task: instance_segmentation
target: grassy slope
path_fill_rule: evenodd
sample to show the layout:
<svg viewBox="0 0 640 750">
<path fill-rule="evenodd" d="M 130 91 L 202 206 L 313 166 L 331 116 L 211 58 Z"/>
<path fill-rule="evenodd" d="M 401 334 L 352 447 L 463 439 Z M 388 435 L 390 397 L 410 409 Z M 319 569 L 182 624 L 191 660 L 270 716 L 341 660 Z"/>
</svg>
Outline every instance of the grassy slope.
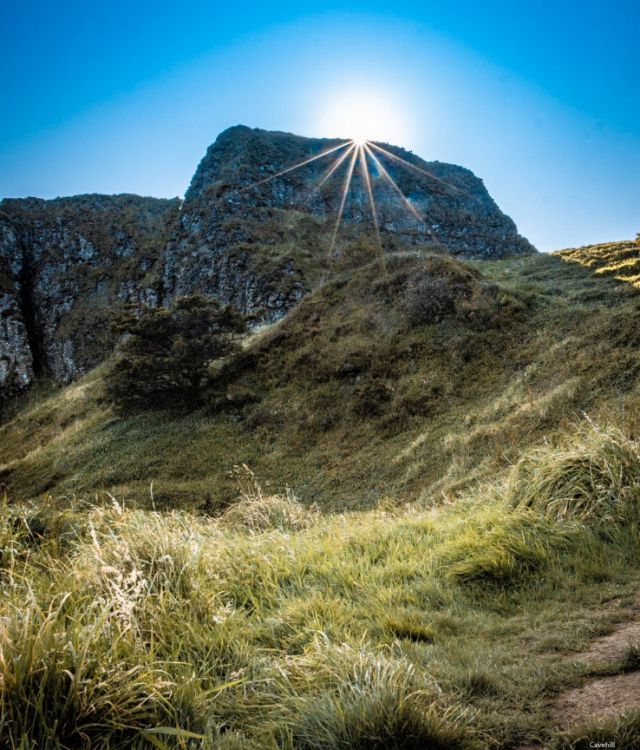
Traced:
<svg viewBox="0 0 640 750">
<path fill-rule="evenodd" d="M 636 240 L 600 244 L 565 250 L 559 253 L 562 258 L 594 270 L 596 274 L 611 276 L 619 280 L 640 286 L 640 241 Z"/>
<path fill-rule="evenodd" d="M 286 320 L 247 343 L 257 362 L 229 389 L 228 400 L 237 406 L 216 415 L 201 413 L 170 418 L 161 413 L 118 419 L 103 400 L 100 369 L 64 390 L 36 397 L 0 430 L 0 477 L 11 497 L 31 498 L 45 494 L 85 495 L 108 490 L 122 498 L 148 501 L 152 481 L 155 501 L 162 505 L 219 508 L 233 500 L 237 492 L 232 467 L 245 462 L 274 491 L 290 485 L 305 503 L 336 509 L 372 507 L 382 498 L 429 500 L 503 468 L 517 458 L 522 448 L 589 412 L 614 410 L 632 418 L 640 339 L 640 311 L 636 290 L 554 257 L 536 256 L 521 259 L 474 264 L 484 276 L 473 287 L 482 293 L 435 325 L 411 325 L 403 308 L 409 279 L 421 262 L 411 258 L 399 259 L 384 277 L 376 263 L 353 270 L 346 268 L 308 298 Z M 493 284 L 500 285 L 499 301 L 481 296 Z"/>
<path fill-rule="evenodd" d="M 573 460 L 550 449 L 534 455 L 501 486 L 494 484 L 437 514 L 413 508 L 322 516 L 304 509 L 295 499 L 264 496 L 259 487 L 248 487 L 240 504 L 216 521 L 181 512 L 166 514 L 111 508 L 4 508 L 1 518 L 0 746 L 45 749 L 78 746 L 83 735 L 96 747 L 262 748 L 391 750 L 508 748 L 525 738 L 541 737 L 564 749 L 572 742 L 549 725 L 547 701 L 554 692 L 586 677 L 596 669 L 561 660 L 628 613 L 639 583 L 640 447 L 612 431 L 589 430 L 579 438 L 566 438 Z M 534 509 L 518 504 L 519 494 L 534 476 L 539 486 Z M 628 716 L 615 730 L 620 737 L 636 736 L 640 717 Z M 599 475 L 599 491 L 574 504 L 588 476 Z M 611 494 L 622 486 L 636 487 L 612 515 Z M 189 745 L 174 736 L 178 730 L 198 734 Z"/>
<path fill-rule="evenodd" d="M 597 668 L 562 659 L 629 614 L 639 583 L 640 467 L 638 377 L 638 298 L 634 289 L 553 256 L 475 265 L 485 278 L 471 281 L 474 293 L 437 325 L 410 325 L 405 311 L 414 261 L 396 263 L 383 280 L 372 265 L 333 279 L 283 322 L 246 343 L 256 361 L 227 394 L 241 404 L 248 393 L 259 400 L 218 416 L 116 418 L 101 398 L 101 370 L 61 392 L 36 394 L 2 430 L 3 475 L 12 499 L 46 493 L 112 491 L 148 499 L 152 479 L 157 502 L 216 507 L 230 497 L 239 500 L 214 520 L 181 510 L 161 514 L 61 500 L 6 506 L 0 515 L 0 747 L 77 748 L 83 735 L 96 747 L 352 749 L 507 748 L 537 736 L 554 748 L 585 747 L 595 738 L 630 746 L 640 737 L 640 716 L 631 714 L 587 740 L 560 733 L 549 723 L 548 702 L 554 692 L 587 678 Z M 298 496 L 275 497 L 249 475 L 225 474 L 243 460 L 276 489 L 289 482 Z M 582 411 L 622 429 L 583 426 L 574 427 Z M 308 506 L 314 500 L 323 508 L 357 509 L 328 515 Z M 629 669 L 638 653 L 609 670 Z M 465 270 L 445 268 L 450 280 Z M 501 287 L 488 293 L 487 278 Z"/>
</svg>

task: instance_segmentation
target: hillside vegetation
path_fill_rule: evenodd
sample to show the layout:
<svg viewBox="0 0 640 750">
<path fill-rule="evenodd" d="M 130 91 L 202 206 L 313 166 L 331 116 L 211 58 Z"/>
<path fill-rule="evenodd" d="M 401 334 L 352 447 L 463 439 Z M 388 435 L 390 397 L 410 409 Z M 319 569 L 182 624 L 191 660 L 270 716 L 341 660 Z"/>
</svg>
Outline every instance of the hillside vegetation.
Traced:
<svg viewBox="0 0 640 750">
<path fill-rule="evenodd" d="M 7 495 L 0 514 L 0 748 L 29 750 L 149 748 L 203 750 L 454 750 L 517 749 L 525 741 L 556 750 L 589 747 L 589 741 L 613 741 L 625 749 L 640 741 L 640 712 L 632 707 L 608 722 L 577 726 L 553 712 L 554 697 L 569 687 L 638 669 L 638 643 L 628 642 L 622 656 L 605 666 L 576 658 L 591 640 L 633 616 L 640 578 L 640 308 L 637 288 L 593 271 L 586 248 L 577 258 L 538 255 L 492 262 L 461 262 L 429 248 L 380 260 L 365 243 L 353 245 L 330 276 L 281 322 L 245 338 L 242 352 L 212 367 L 225 375 L 200 410 L 117 415 L 104 392 L 107 363 L 62 391 L 41 383 L 0 427 L 0 471 Z"/>
<path fill-rule="evenodd" d="M 556 748 L 585 747 L 550 722 L 547 704 L 551 694 L 601 671 L 558 656 L 577 652 L 590 638 L 626 616 L 639 583 L 640 446 L 613 429 L 586 428 L 579 437 L 566 436 L 558 455 L 551 446 L 528 456 L 507 477 L 434 513 L 414 507 L 322 516 L 291 496 L 268 496 L 248 475 L 240 501 L 215 521 L 180 511 L 165 513 L 77 504 L 65 510 L 46 505 L 4 507 L 1 526 L 0 735 L 6 748 L 261 748 L 402 750 L 507 748 L 538 736 Z M 589 738 L 639 738 L 640 714 L 625 714 L 614 727 L 590 731 Z M 637 652 L 631 648 L 609 671 L 625 671 L 637 665 Z M 538 489 L 533 503 L 526 491 L 533 477 Z"/>
<path fill-rule="evenodd" d="M 150 503 L 152 494 L 157 507 L 188 507 L 219 511 L 238 496 L 232 467 L 246 463 L 272 492 L 292 488 L 305 504 L 340 510 L 375 506 L 381 499 L 434 501 L 514 463 L 523 448 L 578 420 L 584 412 L 635 428 L 640 335 L 640 299 L 635 289 L 553 256 L 536 255 L 512 260 L 466 263 L 441 255 L 402 254 L 389 258 L 384 272 L 370 247 L 355 244 L 337 272 L 279 323 L 249 337 L 228 385 L 203 410 L 188 414 L 145 413 L 122 418 L 113 412 L 102 387 L 104 366 L 63 390 L 36 392 L 0 430 L 0 479 L 12 498 L 29 499 L 48 494 L 85 496 L 106 491 L 127 502 Z"/>
<path fill-rule="evenodd" d="M 612 276 L 621 281 L 632 283 L 635 287 L 640 286 L 640 238 L 633 241 L 629 241 L 599 244 L 561 251 L 559 255 L 566 260 L 578 263 L 593 270 L 598 274 Z"/>
</svg>

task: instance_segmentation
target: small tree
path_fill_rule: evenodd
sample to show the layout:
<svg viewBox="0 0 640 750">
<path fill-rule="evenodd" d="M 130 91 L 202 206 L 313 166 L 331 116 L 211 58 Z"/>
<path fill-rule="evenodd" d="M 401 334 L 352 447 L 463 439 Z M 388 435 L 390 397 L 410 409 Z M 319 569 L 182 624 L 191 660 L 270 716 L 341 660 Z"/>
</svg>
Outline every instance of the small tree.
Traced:
<svg viewBox="0 0 640 750">
<path fill-rule="evenodd" d="M 207 382 L 207 369 L 211 361 L 232 354 L 238 350 L 236 336 L 245 330 L 244 318 L 231 307 L 221 307 L 219 303 L 197 295 L 179 298 L 171 309 L 157 308 L 146 308 L 138 315 L 131 312 L 120 317 L 115 324 L 116 331 L 127 335 L 120 347 L 120 353 L 106 378 L 107 392 L 120 411 L 172 408 L 194 408 L 201 402 L 203 390 Z"/>
</svg>

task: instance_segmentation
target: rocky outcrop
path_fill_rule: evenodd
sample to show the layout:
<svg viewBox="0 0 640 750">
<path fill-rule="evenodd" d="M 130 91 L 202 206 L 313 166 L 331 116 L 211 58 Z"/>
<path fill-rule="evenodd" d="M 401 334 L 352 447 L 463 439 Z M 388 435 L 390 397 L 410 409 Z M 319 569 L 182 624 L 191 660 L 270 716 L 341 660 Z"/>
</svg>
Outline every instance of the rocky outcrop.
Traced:
<svg viewBox="0 0 640 750">
<path fill-rule="evenodd" d="M 21 284 L 23 269 L 22 254 L 15 231 L 8 216 L 0 213 L 0 395 L 11 395 L 31 384 L 34 376 L 33 356 L 22 308 L 23 298 Z"/>
<path fill-rule="evenodd" d="M 306 138 L 237 126 L 221 134 L 200 163 L 183 202 L 126 195 L 113 196 L 89 195 L 47 201 L 34 198 L 3 200 L 0 204 L 0 397 L 28 385 L 38 372 L 49 373 L 60 382 L 68 382 L 102 360 L 115 344 L 108 322 L 124 305 L 168 305 L 177 297 L 197 292 L 207 294 L 250 315 L 256 323 L 278 320 L 324 277 L 355 237 L 374 237 L 368 186 L 357 162 L 344 203 L 343 223 L 334 241 L 336 217 L 341 206 L 349 159 L 345 159 L 326 182 L 321 182 L 341 152 L 339 141 Z M 399 148 L 384 145 L 388 152 L 375 151 L 378 161 L 370 160 L 370 184 L 384 249 L 438 243 L 452 253 L 468 257 L 493 258 L 535 251 L 489 196 L 481 180 L 462 167 L 425 161 Z M 303 162 L 299 170 L 288 167 Z"/>
<path fill-rule="evenodd" d="M 27 330 L 19 308 L 14 297 L 9 294 L 0 294 L 0 391 L 10 395 L 30 385 L 33 379 L 33 359 L 28 339 Z"/>
<path fill-rule="evenodd" d="M 209 294 L 269 321 L 280 317 L 297 302 L 325 271 L 332 248 L 339 255 L 342 243 L 364 228 L 373 233 L 369 194 L 358 161 L 344 207 L 344 223 L 334 247 L 332 239 L 349 162 L 347 157 L 327 182 L 317 188 L 340 153 L 340 141 L 303 138 L 285 133 L 275 133 L 238 126 L 221 134 L 202 160 L 187 191 L 178 227 L 165 255 L 164 284 L 169 298 L 196 290 Z M 466 169 L 437 162 L 428 163 L 397 147 L 384 146 L 390 153 L 413 164 L 413 169 L 378 150 L 373 153 L 408 200 L 403 200 L 374 160 L 369 159 L 372 191 L 383 242 L 415 245 L 435 242 L 445 245 L 450 252 L 468 257 L 497 258 L 535 250 L 517 232 L 514 222 L 500 211 L 480 180 Z M 327 156 L 287 172 L 289 166 L 306 161 L 325 151 Z"/>
<path fill-rule="evenodd" d="M 15 314 L 5 335 L 28 342 L 31 365 L 27 367 L 28 356 L 17 356 L 16 364 L 9 367 L 12 379 L 28 385 L 34 370 L 49 373 L 60 382 L 68 382 L 102 360 L 115 343 L 109 324 L 115 313 L 127 304 L 159 304 L 161 291 L 160 259 L 179 210 L 180 201 L 151 199 L 128 195 L 114 196 L 89 195 L 46 201 L 38 199 L 4 200 L 0 205 L 4 217 L 0 258 L 4 259 L 5 273 Z"/>
</svg>

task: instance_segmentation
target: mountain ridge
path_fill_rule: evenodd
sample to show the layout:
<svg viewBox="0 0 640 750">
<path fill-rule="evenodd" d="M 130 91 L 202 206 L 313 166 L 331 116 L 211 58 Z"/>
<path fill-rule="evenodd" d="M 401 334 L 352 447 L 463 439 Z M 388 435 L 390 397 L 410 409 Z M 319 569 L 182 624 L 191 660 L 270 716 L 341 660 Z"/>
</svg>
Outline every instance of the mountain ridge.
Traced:
<svg viewBox="0 0 640 750">
<path fill-rule="evenodd" d="M 126 305 L 167 305 L 178 297 L 199 292 L 233 306 L 260 323 L 275 322 L 291 309 L 329 273 L 355 240 L 375 237 L 363 176 L 356 169 L 345 202 L 342 227 L 332 243 L 348 159 L 344 161 L 321 190 L 312 191 L 331 162 L 313 157 L 326 146 L 340 151 L 341 140 L 310 138 L 234 125 L 220 134 L 201 160 L 183 200 L 145 197 L 127 193 L 110 196 L 92 193 L 72 197 L 4 199 L 0 202 L 0 398 L 6 399 L 27 387 L 42 373 L 63 384 L 72 381 L 108 356 L 117 340 L 109 330 L 109 319 Z M 389 157 L 386 168 L 415 209 L 412 214 L 373 163 L 371 177 L 384 253 L 436 243 L 462 257 L 494 258 L 535 251 L 517 232 L 514 222 L 500 211 L 478 178 L 462 167 L 426 161 L 392 145 L 387 152 L 413 163 L 424 175 Z M 292 163 L 312 159 L 299 169 L 288 170 Z M 425 215 L 422 224 L 416 217 L 419 211 Z"/>
</svg>

